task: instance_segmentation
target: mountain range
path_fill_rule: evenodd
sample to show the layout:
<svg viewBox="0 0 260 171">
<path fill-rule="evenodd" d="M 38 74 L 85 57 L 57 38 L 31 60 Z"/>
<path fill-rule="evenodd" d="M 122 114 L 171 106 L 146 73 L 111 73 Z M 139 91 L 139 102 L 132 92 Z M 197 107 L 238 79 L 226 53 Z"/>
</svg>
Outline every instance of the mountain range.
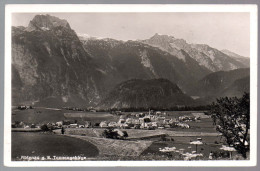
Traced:
<svg viewBox="0 0 260 171">
<path fill-rule="evenodd" d="M 186 60 L 184 56 L 180 53 L 180 50 L 182 50 L 186 52 L 186 53 L 190 55 L 190 57 L 197 61 L 200 66 L 204 66 L 205 67 L 209 70 L 213 72 L 220 71 L 224 71 L 236 69 L 241 68 L 249 67 L 249 58 L 243 57 L 231 52 L 226 50 L 222 51 L 220 51 L 205 44 L 190 44 L 185 41 L 186 40 L 174 38 L 173 36 L 164 35 L 160 35 L 156 33 L 156 34 L 149 39 L 145 40 L 141 40 L 141 42 L 148 44 L 152 46 L 157 47 L 165 51 L 166 51 L 184 61 Z"/>
<path fill-rule="evenodd" d="M 238 73 L 239 77 L 232 78 L 228 84 L 222 85 L 219 88 L 223 95 L 240 95 L 242 91 L 247 91 L 249 86 L 249 69 L 238 69 L 240 68 L 249 68 L 249 58 L 234 55 L 225 51 L 220 51 L 207 45 L 193 44 L 188 44 L 185 40 L 177 39 L 172 36 L 156 34 L 148 40 L 128 41 L 121 41 L 107 38 L 101 39 L 77 34 L 70 26 L 68 22 L 53 16 L 47 15 L 36 15 L 30 22 L 28 27 L 12 27 L 12 104 L 15 105 L 27 103 L 32 103 L 39 106 L 59 107 L 64 106 L 104 107 L 107 108 L 115 106 L 120 107 L 132 106 L 138 102 L 141 106 L 146 104 L 155 105 L 184 105 L 193 104 L 193 100 L 189 96 L 198 96 L 204 98 L 208 96 L 216 97 L 213 81 L 208 84 L 202 84 L 210 80 L 219 78 L 217 73 L 220 72 L 224 79 L 231 72 Z M 144 97 L 145 101 L 140 101 L 128 100 L 133 98 L 127 98 L 131 93 L 135 92 L 136 97 L 141 98 L 147 90 L 152 98 Z M 178 92 L 169 95 L 159 92 L 167 92 L 170 90 Z M 121 86 L 123 93 L 118 94 Z M 121 101 L 120 105 L 114 105 L 119 101 Z M 156 96 L 158 102 L 154 103 Z M 237 88 L 232 90 L 232 86 Z M 125 87 L 130 90 L 126 91 Z M 125 101 L 121 99 L 129 99 Z"/>
</svg>

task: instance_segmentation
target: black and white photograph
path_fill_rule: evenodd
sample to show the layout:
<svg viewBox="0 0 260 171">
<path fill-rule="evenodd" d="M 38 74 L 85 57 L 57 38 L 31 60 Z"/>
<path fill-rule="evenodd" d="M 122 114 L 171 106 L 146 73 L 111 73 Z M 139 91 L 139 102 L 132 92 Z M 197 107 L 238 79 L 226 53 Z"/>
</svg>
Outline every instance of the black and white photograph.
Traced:
<svg viewBox="0 0 260 171">
<path fill-rule="evenodd" d="M 59 160 L 58 165 L 67 165 L 66 161 L 72 161 L 88 166 L 87 164 L 99 166 L 95 162 L 105 161 L 115 165 L 163 165 L 201 165 L 223 165 L 228 166 L 237 165 L 254 165 L 256 160 L 256 94 L 257 68 L 256 19 L 257 11 L 254 5 L 243 5 L 231 7 L 219 6 L 186 8 L 183 4 L 178 10 L 173 6 L 145 5 L 134 8 L 130 5 L 95 5 L 77 10 L 76 6 L 60 8 L 50 8 L 38 5 L 34 8 L 27 5 L 13 8 L 10 4 L 8 14 L 6 46 L 8 59 L 5 64 L 7 77 L 5 84 L 7 108 L 5 108 L 5 151 L 8 163 L 20 165 L 24 163 L 39 166 L 44 163 L 52 164 Z"/>
</svg>

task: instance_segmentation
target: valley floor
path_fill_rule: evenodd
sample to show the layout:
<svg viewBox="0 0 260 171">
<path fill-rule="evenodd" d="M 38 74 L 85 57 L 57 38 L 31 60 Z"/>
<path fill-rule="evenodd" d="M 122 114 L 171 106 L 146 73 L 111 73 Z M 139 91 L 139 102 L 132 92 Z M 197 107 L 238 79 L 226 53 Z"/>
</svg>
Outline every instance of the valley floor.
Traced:
<svg viewBox="0 0 260 171">
<path fill-rule="evenodd" d="M 189 153 L 196 153 L 202 155 L 191 160 L 209 160 L 209 154 L 213 152 L 221 156 L 212 159 L 217 160 L 243 159 L 234 151 L 232 157 L 226 152 L 220 149 L 224 143 L 223 137 L 217 132 L 212 122 L 211 118 L 203 118 L 199 121 L 188 122 L 191 128 L 187 129 L 178 127 L 173 128 L 149 130 L 141 129 L 120 129 L 123 131 L 127 131 L 128 137 L 123 140 L 103 138 L 101 135 L 105 128 L 65 128 L 65 135 L 61 135 L 61 129 L 56 129 L 51 133 L 39 132 L 39 128 L 12 128 L 12 160 L 41 160 L 41 158 L 31 158 L 36 156 L 40 157 L 44 157 L 44 160 L 55 160 L 53 156 L 67 157 L 72 156 L 79 156 L 84 158 L 74 160 L 114 161 L 121 160 L 184 160 L 184 154 Z M 29 110 L 13 110 L 12 121 L 24 121 L 29 123 L 56 122 L 65 119 L 81 119 L 77 117 L 91 119 L 94 123 L 102 120 L 117 121 L 120 117 L 106 113 L 74 112 L 63 110 L 52 110 L 44 108 L 37 108 Z M 176 116 L 191 115 L 192 111 L 169 111 L 169 117 Z M 159 150 L 169 147 L 176 147 L 175 152 L 163 152 Z M 196 146 L 189 143 L 196 141 L 199 137 L 203 144 Z M 52 156 L 51 158 L 47 159 L 47 156 Z M 67 161 L 72 159 L 63 159 Z"/>
</svg>

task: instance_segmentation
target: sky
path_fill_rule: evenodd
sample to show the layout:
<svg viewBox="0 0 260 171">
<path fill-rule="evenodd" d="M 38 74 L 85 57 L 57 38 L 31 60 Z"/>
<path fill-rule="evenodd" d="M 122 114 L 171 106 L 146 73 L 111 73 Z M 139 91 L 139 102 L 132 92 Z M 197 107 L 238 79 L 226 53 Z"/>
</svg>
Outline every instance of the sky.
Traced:
<svg viewBox="0 0 260 171">
<path fill-rule="evenodd" d="M 182 13 L 172 12 L 170 13 L 49 13 L 49 14 L 68 21 L 72 29 L 78 33 L 85 34 L 95 37 L 111 38 L 121 40 L 128 40 L 147 39 L 151 37 L 156 33 L 170 35 L 176 38 L 181 38 L 185 40 L 189 43 L 203 44 L 207 44 L 220 50 L 227 49 L 240 55 L 248 57 L 250 56 L 250 13 L 237 13 L 233 12 L 225 13 L 220 12 L 216 13 Z M 47 14 L 45 13 L 14 13 L 12 16 L 12 26 L 27 26 L 36 14 Z"/>
</svg>

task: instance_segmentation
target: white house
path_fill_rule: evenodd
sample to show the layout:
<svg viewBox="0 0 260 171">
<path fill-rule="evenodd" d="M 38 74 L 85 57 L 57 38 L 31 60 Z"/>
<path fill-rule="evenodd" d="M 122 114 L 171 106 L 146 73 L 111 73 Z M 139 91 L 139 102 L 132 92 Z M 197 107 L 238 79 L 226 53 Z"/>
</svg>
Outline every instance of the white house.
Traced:
<svg viewBox="0 0 260 171">
<path fill-rule="evenodd" d="M 102 121 L 99 126 L 102 128 L 104 128 L 108 127 L 108 125 L 106 121 Z"/>
</svg>

